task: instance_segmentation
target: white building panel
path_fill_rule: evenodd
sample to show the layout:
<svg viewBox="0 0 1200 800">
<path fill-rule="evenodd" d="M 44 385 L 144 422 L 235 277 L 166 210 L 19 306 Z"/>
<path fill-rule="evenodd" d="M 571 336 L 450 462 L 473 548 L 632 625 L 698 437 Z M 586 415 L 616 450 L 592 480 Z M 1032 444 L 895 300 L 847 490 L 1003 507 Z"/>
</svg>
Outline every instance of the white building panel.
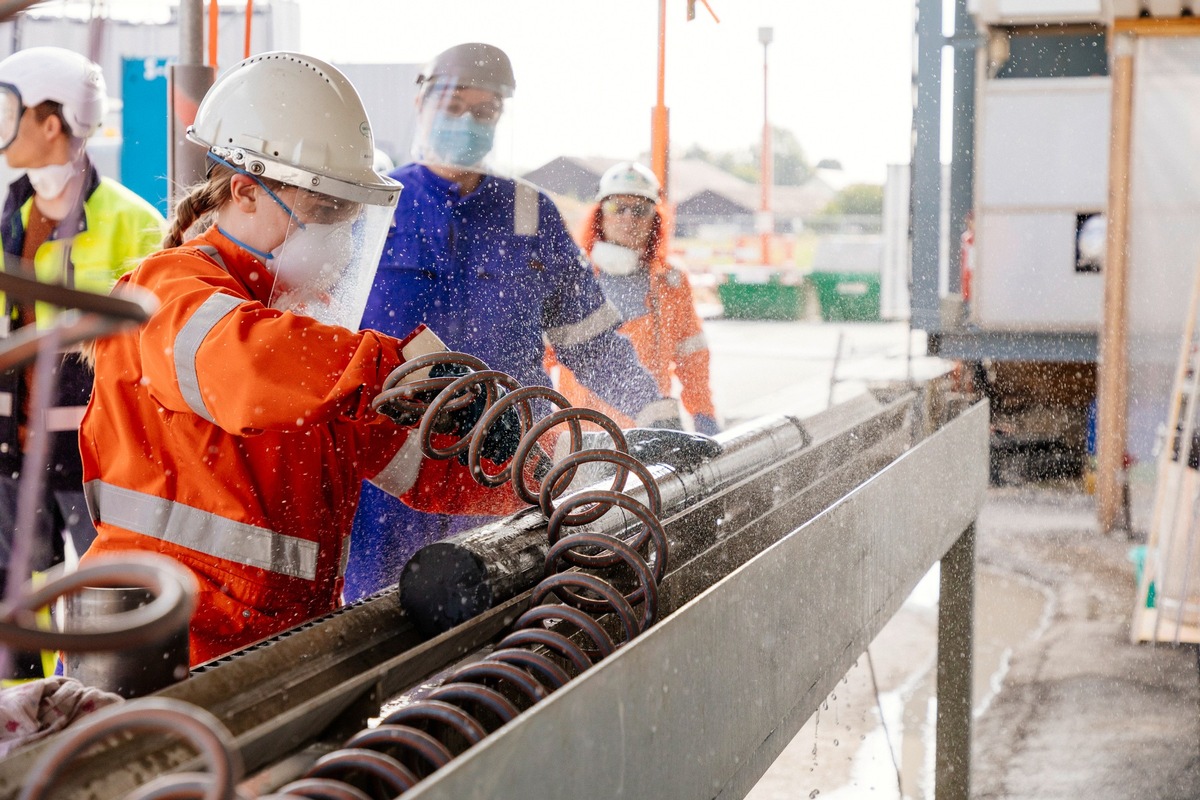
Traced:
<svg viewBox="0 0 1200 800">
<path fill-rule="evenodd" d="M 1077 210 L 1100 210 L 1106 205 L 1110 106 L 1110 80 L 1106 77 L 992 80 L 984 84 L 978 109 L 976 200 L 981 209 L 1042 207 Z"/>
<path fill-rule="evenodd" d="M 1067 22 L 1098 22 L 1105 18 L 1104 0 L 972 0 L 968 4 L 968 9 L 981 25 L 1035 24 Z"/>
<path fill-rule="evenodd" d="M 1075 271 L 1075 239 L 1076 217 L 1073 212 L 1032 212 L 1006 211 L 987 214 L 976 222 L 977 263 L 973 283 L 970 313 L 972 322 L 987 330 L 1071 331 L 1090 332 L 1098 329 L 1102 306 L 1103 280 L 1101 273 L 1080 273 Z"/>
</svg>

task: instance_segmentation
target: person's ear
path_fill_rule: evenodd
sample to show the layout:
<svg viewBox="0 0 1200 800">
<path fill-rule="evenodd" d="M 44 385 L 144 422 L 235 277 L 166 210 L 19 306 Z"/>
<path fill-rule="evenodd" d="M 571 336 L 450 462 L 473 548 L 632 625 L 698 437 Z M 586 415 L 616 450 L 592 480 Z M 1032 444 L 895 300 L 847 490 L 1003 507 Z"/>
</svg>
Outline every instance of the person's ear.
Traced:
<svg viewBox="0 0 1200 800">
<path fill-rule="evenodd" d="M 258 183 L 248 176 L 241 173 L 236 173 L 230 177 L 230 191 L 231 199 L 240 212 L 252 214 L 256 211 L 258 199 Z"/>
<path fill-rule="evenodd" d="M 64 124 L 62 119 L 56 113 L 51 113 L 45 119 L 38 121 L 38 127 L 47 143 L 57 138 L 60 134 L 64 134 Z"/>
</svg>

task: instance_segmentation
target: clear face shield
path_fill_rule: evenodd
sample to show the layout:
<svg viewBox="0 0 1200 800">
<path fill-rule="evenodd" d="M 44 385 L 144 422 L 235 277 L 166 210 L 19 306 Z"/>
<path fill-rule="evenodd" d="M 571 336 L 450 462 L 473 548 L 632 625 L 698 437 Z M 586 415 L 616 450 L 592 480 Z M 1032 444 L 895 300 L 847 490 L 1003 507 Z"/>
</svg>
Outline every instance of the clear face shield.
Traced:
<svg viewBox="0 0 1200 800">
<path fill-rule="evenodd" d="M 509 176 L 513 170 L 513 142 L 516 125 L 512 99 L 486 88 L 462 85 L 452 78 L 439 78 L 421 87 L 417 103 L 417 120 L 412 152 L 413 160 L 430 166 L 439 166 Z"/>
<path fill-rule="evenodd" d="M 21 118 L 25 109 L 19 90 L 12 84 L 0 83 L 0 151 L 7 149 L 17 137 Z"/>
<path fill-rule="evenodd" d="M 273 251 L 267 265 L 275 279 L 269 306 L 307 316 L 327 324 L 358 330 L 393 214 L 394 204 L 382 205 L 354 202 L 324 194 L 301 189 L 295 193 L 293 206 L 280 203 L 292 213 L 284 242 Z"/>
</svg>

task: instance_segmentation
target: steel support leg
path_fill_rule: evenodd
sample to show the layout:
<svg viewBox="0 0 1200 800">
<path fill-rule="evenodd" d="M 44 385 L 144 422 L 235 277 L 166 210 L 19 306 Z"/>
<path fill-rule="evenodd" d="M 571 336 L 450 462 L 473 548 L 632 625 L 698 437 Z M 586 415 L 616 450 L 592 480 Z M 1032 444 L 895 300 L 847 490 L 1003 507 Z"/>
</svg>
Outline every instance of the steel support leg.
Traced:
<svg viewBox="0 0 1200 800">
<path fill-rule="evenodd" d="M 936 758 L 935 797 L 939 800 L 968 800 L 970 791 L 970 775 L 972 719 L 972 689 L 974 654 L 975 540 L 975 527 L 972 523 L 941 559 L 938 630 Z"/>
</svg>

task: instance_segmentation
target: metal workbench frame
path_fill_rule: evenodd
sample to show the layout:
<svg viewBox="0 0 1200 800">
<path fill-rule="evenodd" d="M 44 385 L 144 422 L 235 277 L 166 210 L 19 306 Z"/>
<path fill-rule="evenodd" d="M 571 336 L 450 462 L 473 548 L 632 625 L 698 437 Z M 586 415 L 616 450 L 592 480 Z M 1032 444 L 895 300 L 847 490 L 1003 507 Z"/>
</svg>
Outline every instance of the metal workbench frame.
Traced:
<svg viewBox="0 0 1200 800">
<path fill-rule="evenodd" d="M 820 514 L 718 582 L 620 652 L 516 720 L 406 795 L 417 800 L 553 797 L 594 798 L 743 798 L 934 564 L 941 560 L 941 599 L 938 630 L 936 791 L 939 800 L 969 796 L 974 587 L 974 524 L 987 488 L 988 406 L 979 403 Z"/>
</svg>

